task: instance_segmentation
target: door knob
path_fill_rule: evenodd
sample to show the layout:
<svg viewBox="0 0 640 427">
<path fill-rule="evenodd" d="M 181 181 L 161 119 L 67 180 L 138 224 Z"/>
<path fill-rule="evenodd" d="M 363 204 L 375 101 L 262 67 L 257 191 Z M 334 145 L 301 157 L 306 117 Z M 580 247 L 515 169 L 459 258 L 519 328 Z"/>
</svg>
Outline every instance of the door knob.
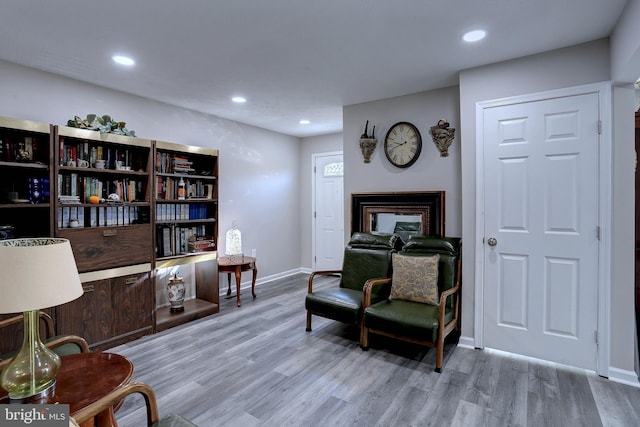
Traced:
<svg viewBox="0 0 640 427">
<path fill-rule="evenodd" d="M 492 237 L 488 239 L 487 242 L 489 246 L 496 246 L 497 244 L 497 240 L 494 238 Z"/>
</svg>

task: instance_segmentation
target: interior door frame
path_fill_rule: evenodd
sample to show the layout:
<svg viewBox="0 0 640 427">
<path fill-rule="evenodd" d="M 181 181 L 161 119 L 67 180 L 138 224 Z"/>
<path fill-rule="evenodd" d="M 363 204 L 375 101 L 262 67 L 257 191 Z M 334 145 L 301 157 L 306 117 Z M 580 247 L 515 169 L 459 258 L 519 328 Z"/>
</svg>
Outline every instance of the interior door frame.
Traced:
<svg viewBox="0 0 640 427">
<path fill-rule="evenodd" d="M 612 160 L 612 151 L 611 82 L 602 82 L 479 102 L 476 103 L 476 193 L 475 261 L 474 338 L 474 347 L 484 348 L 484 221 L 484 110 L 488 108 L 538 101 L 555 98 L 596 93 L 598 97 L 600 118 L 599 165 L 599 227 L 600 231 L 597 291 L 598 297 L 597 334 L 596 338 L 597 352 L 596 370 L 599 375 L 609 377 L 610 337 L 609 329 L 610 321 L 610 295 L 611 229 Z"/>
<path fill-rule="evenodd" d="M 316 270 L 317 258 L 317 249 L 316 245 L 317 243 L 316 220 L 315 215 L 317 202 L 316 197 L 316 184 L 317 186 L 316 177 L 316 170 L 315 170 L 318 159 L 322 157 L 327 157 L 339 155 L 342 156 L 344 162 L 344 151 L 331 151 L 329 152 L 324 152 L 312 153 L 312 165 L 311 169 L 312 177 L 311 181 L 312 203 L 311 211 L 312 237 L 312 270 Z M 344 224 L 344 209 L 343 207 L 342 220 L 342 224 Z M 344 174 L 343 176 L 343 190 L 344 188 Z"/>
</svg>

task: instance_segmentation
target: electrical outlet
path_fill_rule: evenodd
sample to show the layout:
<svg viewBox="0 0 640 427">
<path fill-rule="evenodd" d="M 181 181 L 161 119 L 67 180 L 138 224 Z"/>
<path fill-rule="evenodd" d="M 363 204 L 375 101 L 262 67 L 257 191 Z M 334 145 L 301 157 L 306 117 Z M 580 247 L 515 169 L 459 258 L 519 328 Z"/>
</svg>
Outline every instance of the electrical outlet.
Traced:
<svg viewBox="0 0 640 427">
<path fill-rule="evenodd" d="M 256 256 L 256 249 L 252 249 L 251 254 L 251 256 L 255 258 Z"/>
</svg>

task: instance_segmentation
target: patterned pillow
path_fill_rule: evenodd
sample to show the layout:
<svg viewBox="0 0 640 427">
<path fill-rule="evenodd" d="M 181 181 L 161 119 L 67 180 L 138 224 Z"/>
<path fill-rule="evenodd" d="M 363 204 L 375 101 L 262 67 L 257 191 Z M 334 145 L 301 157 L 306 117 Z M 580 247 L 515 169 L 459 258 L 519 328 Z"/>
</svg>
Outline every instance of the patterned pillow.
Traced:
<svg viewBox="0 0 640 427">
<path fill-rule="evenodd" d="M 393 269 L 391 293 L 390 298 L 424 303 L 434 305 L 438 305 L 438 274 L 439 254 L 428 256 L 409 256 L 393 253 Z"/>
</svg>

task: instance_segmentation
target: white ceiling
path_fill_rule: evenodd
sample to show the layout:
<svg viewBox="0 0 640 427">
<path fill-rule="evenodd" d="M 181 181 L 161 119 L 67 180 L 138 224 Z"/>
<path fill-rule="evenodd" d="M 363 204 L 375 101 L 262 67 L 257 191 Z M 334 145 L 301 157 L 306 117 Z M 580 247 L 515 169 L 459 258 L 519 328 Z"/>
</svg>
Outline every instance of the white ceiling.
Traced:
<svg viewBox="0 0 640 427">
<path fill-rule="evenodd" d="M 460 70 L 598 39 L 610 34 L 627 0 L 235 0 L 111 0 L 107 2 L 71 0 L 0 0 L 0 58 L 5 60 L 201 112 L 300 137 L 342 131 L 342 106 L 455 85 Z M 463 43 L 460 38 L 465 31 L 479 27 L 489 32 L 485 40 L 472 45 Z M 110 61 L 113 54 L 126 54 L 136 59 L 136 66 L 124 69 Z M 229 99 L 236 94 L 248 98 L 246 104 L 234 104 Z M 308 126 L 299 124 L 300 118 L 312 121 Z"/>
</svg>

